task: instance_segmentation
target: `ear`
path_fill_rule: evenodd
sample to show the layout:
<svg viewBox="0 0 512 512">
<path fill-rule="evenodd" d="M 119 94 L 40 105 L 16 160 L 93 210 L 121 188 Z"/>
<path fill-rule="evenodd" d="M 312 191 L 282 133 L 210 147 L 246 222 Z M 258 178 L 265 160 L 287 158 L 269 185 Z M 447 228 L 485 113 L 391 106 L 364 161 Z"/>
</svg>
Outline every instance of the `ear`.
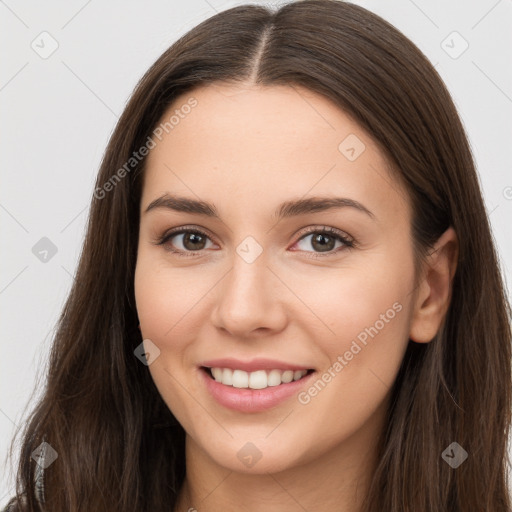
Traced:
<svg viewBox="0 0 512 512">
<path fill-rule="evenodd" d="M 435 337 L 449 308 L 452 292 L 452 286 L 457 264 L 459 247 L 457 235 L 451 226 L 443 234 L 436 243 L 433 250 L 429 253 L 422 270 L 422 278 L 414 300 L 409 337 L 413 341 L 420 343 L 428 343 Z"/>
</svg>

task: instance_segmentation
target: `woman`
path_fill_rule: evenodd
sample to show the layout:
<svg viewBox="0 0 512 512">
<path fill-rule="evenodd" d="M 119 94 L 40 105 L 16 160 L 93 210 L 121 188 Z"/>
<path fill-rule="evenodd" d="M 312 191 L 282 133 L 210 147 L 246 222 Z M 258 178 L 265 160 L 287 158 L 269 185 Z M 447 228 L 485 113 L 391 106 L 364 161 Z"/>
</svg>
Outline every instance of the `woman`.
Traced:
<svg viewBox="0 0 512 512">
<path fill-rule="evenodd" d="M 139 83 L 109 143 L 96 184 L 85 241 L 73 289 L 63 311 L 53 347 L 47 388 L 24 433 L 18 477 L 19 510 L 94 511 L 268 510 L 419 511 L 511 510 L 507 487 L 506 444 L 510 421 L 510 314 L 469 144 L 452 100 L 434 68 L 410 41 L 379 17 L 358 6 L 330 0 L 307 0 L 286 5 L 275 12 L 259 6 L 240 6 L 211 17 L 181 38 L 159 58 Z"/>
</svg>

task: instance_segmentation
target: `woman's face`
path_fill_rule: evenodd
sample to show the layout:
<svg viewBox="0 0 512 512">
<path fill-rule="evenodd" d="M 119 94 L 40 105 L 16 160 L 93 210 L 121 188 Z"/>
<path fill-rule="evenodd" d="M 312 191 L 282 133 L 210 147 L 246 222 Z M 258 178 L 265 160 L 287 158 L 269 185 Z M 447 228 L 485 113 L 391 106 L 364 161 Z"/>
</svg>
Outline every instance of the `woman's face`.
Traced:
<svg viewBox="0 0 512 512">
<path fill-rule="evenodd" d="M 335 453 L 352 457 L 354 464 L 382 428 L 391 386 L 395 379 L 408 342 L 412 315 L 414 273 L 410 210 L 405 192 L 388 172 L 384 158 L 367 133 L 328 100 L 301 87 L 276 86 L 263 88 L 214 84 L 179 97 L 161 121 L 173 123 L 157 130 L 147 161 L 141 203 L 141 219 L 135 282 L 136 304 L 146 351 L 151 355 L 148 368 L 164 401 L 187 432 L 188 446 L 197 456 L 233 471 L 264 473 L 295 467 Z"/>
</svg>

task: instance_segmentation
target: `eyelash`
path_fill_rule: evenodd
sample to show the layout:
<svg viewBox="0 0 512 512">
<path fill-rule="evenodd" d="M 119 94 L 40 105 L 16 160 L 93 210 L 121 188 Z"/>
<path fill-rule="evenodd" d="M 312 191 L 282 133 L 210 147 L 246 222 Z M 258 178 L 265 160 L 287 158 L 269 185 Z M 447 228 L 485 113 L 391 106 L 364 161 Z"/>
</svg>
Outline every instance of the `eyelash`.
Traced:
<svg viewBox="0 0 512 512">
<path fill-rule="evenodd" d="M 315 226 L 302 233 L 300 237 L 294 245 L 307 236 L 313 234 L 326 234 L 331 236 L 343 243 L 343 247 L 324 253 L 317 253 L 309 251 L 301 251 L 308 253 L 307 257 L 316 258 L 321 258 L 331 256 L 338 253 L 343 249 L 350 249 L 356 247 L 356 242 L 341 231 L 331 227 L 321 226 Z M 191 228 L 184 226 L 165 233 L 153 243 L 159 246 L 165 244 L 175 236 L 183 234 L 198 234 L 211 240 L 211 237 L 203 231 L 197 228 Z M 183 251 L 174 249 L 171 245 L 167 250 L 175 254 L 180 257 L 193 257 L 205 250 L 199 251 Z"/>
</svg>

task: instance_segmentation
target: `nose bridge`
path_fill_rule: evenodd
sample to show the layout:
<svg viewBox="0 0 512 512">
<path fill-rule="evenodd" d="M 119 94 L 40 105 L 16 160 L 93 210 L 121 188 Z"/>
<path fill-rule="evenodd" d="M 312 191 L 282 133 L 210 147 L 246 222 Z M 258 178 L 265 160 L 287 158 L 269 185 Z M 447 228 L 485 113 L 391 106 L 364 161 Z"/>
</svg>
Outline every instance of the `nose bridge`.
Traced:
<svg viewBox="0 0 512 512">
<path fill-rule="evenodd" d="M 282 311 L 278 304 L 279 300 L 275 290 L 276 283 L 273 282 L 276 278 L 267 266 L 269 262 L 266 254 L 261 246 L 255 244 L 253 240 L 246 240 L 237 247 L 232 260 L 232 267 L 223 281 L 215 308 L 214 322 L 218 327 L 222 327 L 234 334 L 241 336 L 248 334 L 255 329 L 264 328 L 276 329 L 283 320 Z"/>
</svg>

